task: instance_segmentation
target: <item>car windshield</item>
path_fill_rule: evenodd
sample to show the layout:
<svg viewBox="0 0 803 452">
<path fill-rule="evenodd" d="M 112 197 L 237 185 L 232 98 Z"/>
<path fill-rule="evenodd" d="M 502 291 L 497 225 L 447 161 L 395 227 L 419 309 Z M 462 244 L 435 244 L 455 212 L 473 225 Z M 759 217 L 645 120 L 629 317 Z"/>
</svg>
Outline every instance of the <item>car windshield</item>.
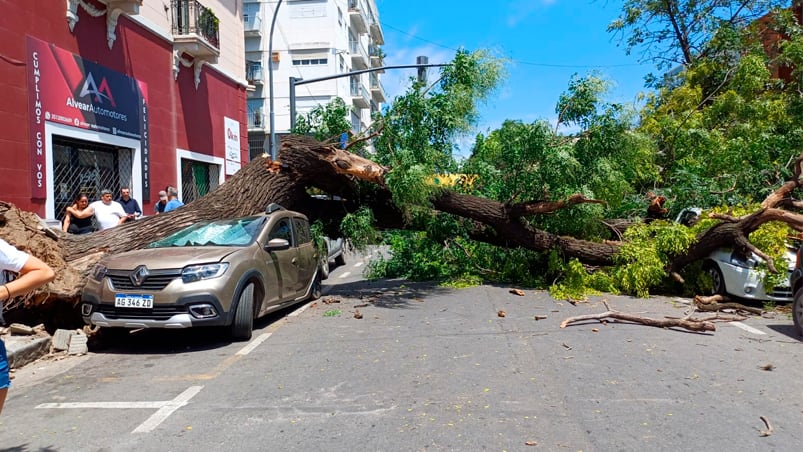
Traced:
<svg viewBox="0 0 803 452">
<path fill-rule="evenodd" d="M 191 226 L 174 233 L 160 240 L 150 243 L 146 248 L 182 247 L 187 246 L 247 246 L 255 241 L 266 220 L 265 216 L 251 216 L 240 218 L 200 223 Z"/>
</svg>

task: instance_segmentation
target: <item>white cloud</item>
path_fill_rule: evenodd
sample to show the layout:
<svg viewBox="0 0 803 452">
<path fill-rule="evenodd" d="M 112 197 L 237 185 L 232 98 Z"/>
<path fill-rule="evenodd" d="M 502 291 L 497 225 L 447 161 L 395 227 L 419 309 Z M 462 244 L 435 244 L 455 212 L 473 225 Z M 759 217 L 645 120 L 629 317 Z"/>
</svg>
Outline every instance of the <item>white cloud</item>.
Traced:
<svg viewBox="0 0 803 452">
<path fill-rule="evenodd" d="M 531 0 L 520 0 L 511 2 L 508 7 L 509 11 L 507 15 L 507 26 L 513 28 L 523 21 L 535 11 L 551 5 L 557 2 L 557 0 L 542 0 L 535 2 Z"/>
</svg>

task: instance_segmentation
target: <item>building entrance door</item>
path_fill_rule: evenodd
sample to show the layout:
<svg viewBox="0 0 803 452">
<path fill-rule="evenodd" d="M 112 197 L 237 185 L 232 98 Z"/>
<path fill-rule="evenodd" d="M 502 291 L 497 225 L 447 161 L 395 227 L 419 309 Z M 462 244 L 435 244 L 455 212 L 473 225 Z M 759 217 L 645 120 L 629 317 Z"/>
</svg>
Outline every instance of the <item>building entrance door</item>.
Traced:
<svg viewBox="0 0 803 452">
<path fill-rule="evenodd" d="M 131 186 L 133 149 L 86 141 L 54 135 L 53 140 L 54 181 L 55 217 L 62 221 L 66 207 L 72 204 L 74 197 L 78 194 L 86 194 L 90 202 L 100 199 L 100 191 L 104 189 L 110 189 L 116 196 L 122 186 Z"/>
</svg>

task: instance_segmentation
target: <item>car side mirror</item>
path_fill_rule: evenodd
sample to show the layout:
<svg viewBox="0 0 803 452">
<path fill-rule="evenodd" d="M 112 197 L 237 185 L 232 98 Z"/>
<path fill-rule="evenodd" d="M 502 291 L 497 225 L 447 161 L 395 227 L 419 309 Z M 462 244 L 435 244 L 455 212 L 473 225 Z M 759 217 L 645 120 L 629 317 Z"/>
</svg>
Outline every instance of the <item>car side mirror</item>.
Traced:
<svg viewBox="0 0 803 452">
<path fill-rule="evenodd" d="M 290 243 L 286 239 L 278 238 L 274 238 L 269 241 L 265 248 L 268 251 L 278 251 L 285 250 L 290 248 Z"/>
</svg>

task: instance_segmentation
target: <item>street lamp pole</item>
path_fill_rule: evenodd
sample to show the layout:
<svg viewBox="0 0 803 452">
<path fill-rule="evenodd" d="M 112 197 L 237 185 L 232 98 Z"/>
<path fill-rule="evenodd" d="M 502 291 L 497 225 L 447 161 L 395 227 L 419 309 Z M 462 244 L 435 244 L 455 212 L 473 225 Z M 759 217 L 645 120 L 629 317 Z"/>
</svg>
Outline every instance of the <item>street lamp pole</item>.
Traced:
<svg viewBox="0 0 803 452">
<path fill-rule="evenodd" d="M 434 67 L 438 67 L 451 66 L 451 63 L 443 64 L 425 64 L 403 65 L 376 67 L 327 76 L 309 79 L 304 79 L 291 76 L 289 79 L 290 119 L 290 127 L 291 131 L 295 127 L 296 119 L 296 86 L 311 83 L 329 80 L 349 76 L 391 69 L 399 69 L 418 68 L 420 72 L 423 68 Z"/>
<path fill-rule="evenodd" d="M 277 150 L 275 132 L 274 98 L 273 67 L 273 33 L 278 13 L 282 0 L 279 0 L 276 5 L 274 10 L 270 29 L 268 54 L 270 59 L 269 66 L 269 107 L 270 111 L 269 116 L 270 140 L 270 144 L 271 158 L 276 161 L 277 157 Z"/>
</svg>

